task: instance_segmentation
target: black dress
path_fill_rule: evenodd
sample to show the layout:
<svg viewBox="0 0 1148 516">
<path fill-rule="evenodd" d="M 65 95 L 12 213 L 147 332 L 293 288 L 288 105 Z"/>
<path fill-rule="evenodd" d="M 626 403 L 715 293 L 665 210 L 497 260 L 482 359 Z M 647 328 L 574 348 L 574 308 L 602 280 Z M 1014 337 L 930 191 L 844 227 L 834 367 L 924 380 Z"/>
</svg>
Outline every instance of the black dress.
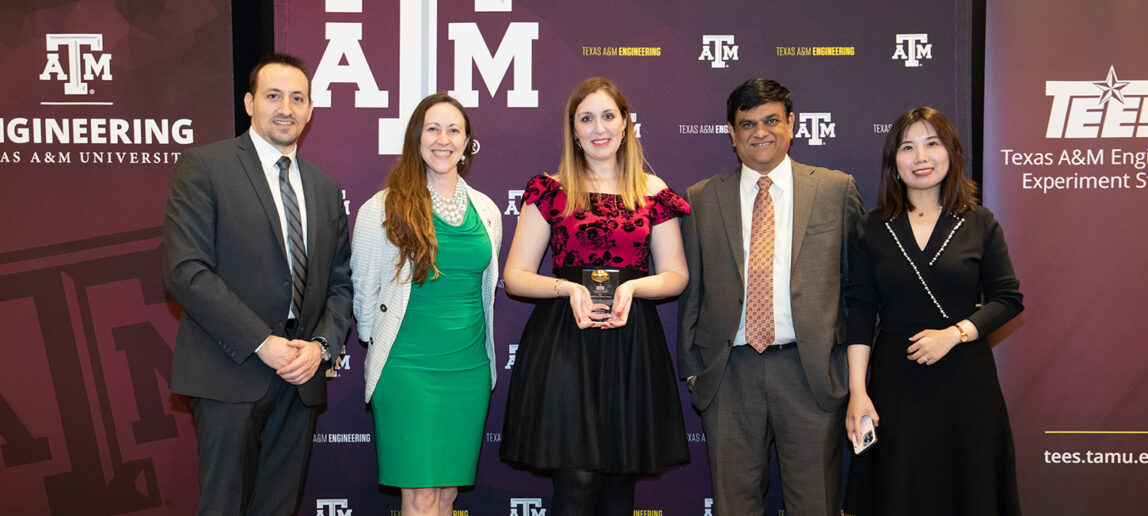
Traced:
<svg viewBox="0 0 1148 516">
<path fill-rule="evenodd" d="M 880 418 L 877 445 L 853 460 L 847 487 L 845 513 L 851 515 L 1018 515 L 1020 511 L 1016 483 L 1012 435 L 992 353 L 986 337 L 1023 310 L 1022 299 L 1001 229 L 990 211 L 976 205 L 961 215 L 942 214 L 923 252 L 917 245 L 906 214 L 886 222 L 873 211 L 862 218 L 849 248 L 849 283 L 846 294 L 849 310 L 848 344 L 872 344 L 868 393 Z M 936 364 L 922 365 L 907 359 L 908 338 L 924 329 L 942 329 L 966 318 L 978 328 L 981 339 L 957 345 Z"/>
<path fill-rule="evenodd" d="M 651 301 L 634 297 L 626 325 L 615 329 L 578 329 L 566 297 L 539 300 L 523 331 L 510 382 L 500 453 L 504 460 L 543 469 L 591 470 L 612 473 L 652 473 L 689 461 L 676 379 L 656 306 Z M 620 208 L 617 194 L 591 194 L 591 209 L 562 216 L 567 196 L 557 181 L 543 175 L 531 179 L 523 196 L 523 204 L 535 204 L 551 226 L 550 246 L 554 270 L 570 281 L 581 282 L 582 267 L 622 268 L 624 275 L 646 275 L 649 259 L 649 237 L 653 226 L 689 212 L 688 204 L 668 188 L 646 199 L 646 205 L 633 212 Z"/>
</svg>

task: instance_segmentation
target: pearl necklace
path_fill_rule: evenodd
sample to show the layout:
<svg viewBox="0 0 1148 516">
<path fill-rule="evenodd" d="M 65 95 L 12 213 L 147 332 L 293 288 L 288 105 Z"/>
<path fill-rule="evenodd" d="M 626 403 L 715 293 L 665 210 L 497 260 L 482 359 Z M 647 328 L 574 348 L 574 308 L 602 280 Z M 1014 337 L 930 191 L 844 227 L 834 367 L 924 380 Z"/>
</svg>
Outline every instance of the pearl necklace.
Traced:
<svg viewBox="0 0 1148 516">
<path fill-rule="evenodd" d="M 446 222 L 451 225 L 456 226 L 462 222 L 466 212 L 467 206 L 466 183 L 461 177 L 458 177 L 452 197 L 448 199 L 441 198 L 428 177 L 427 188 L 430 194 L 433 208 L 436 213 Z"/>
</svg>

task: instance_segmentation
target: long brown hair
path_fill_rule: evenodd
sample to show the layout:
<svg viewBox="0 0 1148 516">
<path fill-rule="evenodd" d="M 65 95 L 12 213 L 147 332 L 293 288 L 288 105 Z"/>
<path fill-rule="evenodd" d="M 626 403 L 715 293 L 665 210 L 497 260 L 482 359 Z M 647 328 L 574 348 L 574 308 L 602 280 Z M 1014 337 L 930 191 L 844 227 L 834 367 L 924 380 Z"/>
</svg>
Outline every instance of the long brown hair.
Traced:
<svg viewBox="0 0 1148 516">
<path fill-rule="evenodd" d="M 435 263 L 438 248 L 433 223 L 431 200 L 427 187 L 427 167 L 419 151 L 426 112 L 433 106 L 442 103 L 449 103 L 462 114 L 465 124 L 466 143 L 463 150 L 462 161 L 457 165 L 459 177 L 465 177 L 473 161 L 472 133 L 469 118 L 461 103 L 442 91 L 426 97 L 417 106 L 411 116 L 405 133 L 402 153 L 391 169 L 388 180 L 383 226 L 390 241 L 398 248 L 401 259 L 396 266 L 395 279 L 401 281 L 398 277 L 405 262 L 411 264 L 411 282 L 422 285 L 428 277 L 428 272 L 434 269 L 433 279 L 439 275 Z"/>
<path fill-rule="evenodd" d="M 644 205 L 647 188 L 646 174 L 652 172 L 644 157 L 640 142 L 636 136 L 630 116 L 630 107 L 614 82 L 603 77 L 591 77 L 576 85 L 567 102 L 564 126 L 563 153 L 556 178 L 566 192 L 567 202 L 563 215 L 569 215 L 576 210 L 588 209 L 590 205 L 589 191 L 585 179 L 589 169 L 583 151 L 575 146 L 574 122 L 577 108 L 586 97 L 595 92 L 602 91 L 614 100 L 625 123 L 623 140 L 616 154 L 618 169 L 618 184 L 621 206 L 628 210 L 633 211 Z"/>
<path fill-rule="evenodd" d="M 906 187 L 899 177 L 896 160 L 897 153 L 904 135 L 908 128 L 918 122 L 925 122 L 933 128 L 949 155 L 949 169 L 941 185 L 940 202 L 943 211 L 959 215 L 976 203 L 977 185 L 965 175 L 964 166 L 963 148 L 957 136 L 955 127 L 944 114 L 933 108 L 925 106 L 909 110 L 899 116 L 894 122 L 885 140 L 882 158 L 882 171 L 879 185 L 878 200 L 878 209 L 882 218 L 887 219 L 894 218 L 915 208 L 908 199 Z"/>
</svg>

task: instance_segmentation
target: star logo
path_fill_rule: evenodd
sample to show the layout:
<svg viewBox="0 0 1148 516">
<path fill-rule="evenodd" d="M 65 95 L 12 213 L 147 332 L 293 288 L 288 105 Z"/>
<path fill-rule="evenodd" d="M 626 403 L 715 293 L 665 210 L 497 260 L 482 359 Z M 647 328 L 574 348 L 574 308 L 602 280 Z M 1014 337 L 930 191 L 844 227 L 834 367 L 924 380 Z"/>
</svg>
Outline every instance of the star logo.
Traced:
<svg viewBox="0 0 1148 516">
<path fill-rule="evenodd" d="M 1106 80 L 1102 82 L 1093 82 L 1103 93 L 1099 105 L 1107 105 L 1110 101 L 1115 100 L 1124 105 L 1124 97 L 1121 90 L 1127 86 L 1129 82 L 1122 82 L 1118 80 L 1113 65 L 1110 65 L 1110 69 L 1107 76 Z"/>
</svg>

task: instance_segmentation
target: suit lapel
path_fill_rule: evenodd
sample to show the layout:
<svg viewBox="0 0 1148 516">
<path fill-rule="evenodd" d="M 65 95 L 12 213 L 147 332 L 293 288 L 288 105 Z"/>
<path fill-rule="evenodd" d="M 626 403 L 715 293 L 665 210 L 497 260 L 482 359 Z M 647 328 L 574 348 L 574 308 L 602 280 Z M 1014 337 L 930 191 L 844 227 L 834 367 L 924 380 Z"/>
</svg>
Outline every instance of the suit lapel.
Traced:
<svg viewBox="0 0 1148 516">
<path fill-rule="evenodd" d="M 921 251 L 923 257 L 932 262 L 943 250 L 940 246 L 948 239 L 954 227 L 961 218 L 950 213 L 946 212 L 940 215 L 928 240 L 925 249 Z M 913 241 L 915 246 L 915 238 Z"/>
<path fill-rule="evenodd" d="M 743 246 L 740 186 L 739 182 L 740 168 L 732 173 L 719 176 L 719 182 L 716 187 L 717 203 L 721 216 L 722 223 L 730 246 L 730 251 L 734 258 L 738 272 L 744 286 L 745 283 L 745 259 Z"/>
<path fill-rule="evenodd" d="M 249 135 L 245 133 L 237 138 L 237 157 L 254 190 L 272 231 L 275 235 L 282 258 L 286 265 L 287 259 L 285 240 L 279 218 L 279 214 L 274 199 L 257 153 Z"/>
<path fill-rule="evenodd" d="M 296 161 L 299 167 L 301 179 L 303 202 L 306 208 L 306 224 L 303 228 L 307 242 L 306 256 L 307 256 L 308 271 L 313 271 L 312 267 L 318 263 L 315 259 L 320 246 L 317 242 L 320 224 L 320 211 L 317 205 L 321 200 L 317 190 L 317 177 L 312 165 L 299 157 L 300 153 L 296 152 Z M 315 275 L 309 272 L 304 283 L 310 285 Z M 306 288 L 304 292 L 303 307 L 307 302 L 307 292 L 312 289 Z M 305 314 L 308 310 L 303 310 Z"/>
<path fill-rule="evenodd" d="M 307 253 L 309 257 L 312 250 L 316 249 L 317 244 L 316 240 L 318 231 L 314 229 L 318 227 L 319 215 L 320 211 L 316 204 L 320 201 L 317 191 L 316 178 L 310 162 L 304 162 L 296 152 L 296 159 L 299 165 L 304 199 L 307 215 L 307 225 L 304 229 L 307 241 Z"/>
<path fill-rule="evenodd" d="M 791 266 L 797 263 L 806 230 L 812 213 L 817 191 L 818 180 L 813 174 L 813 168 L 791 160 L 793 175 L 793 228 L 791 258 Z"/>
</svg>

